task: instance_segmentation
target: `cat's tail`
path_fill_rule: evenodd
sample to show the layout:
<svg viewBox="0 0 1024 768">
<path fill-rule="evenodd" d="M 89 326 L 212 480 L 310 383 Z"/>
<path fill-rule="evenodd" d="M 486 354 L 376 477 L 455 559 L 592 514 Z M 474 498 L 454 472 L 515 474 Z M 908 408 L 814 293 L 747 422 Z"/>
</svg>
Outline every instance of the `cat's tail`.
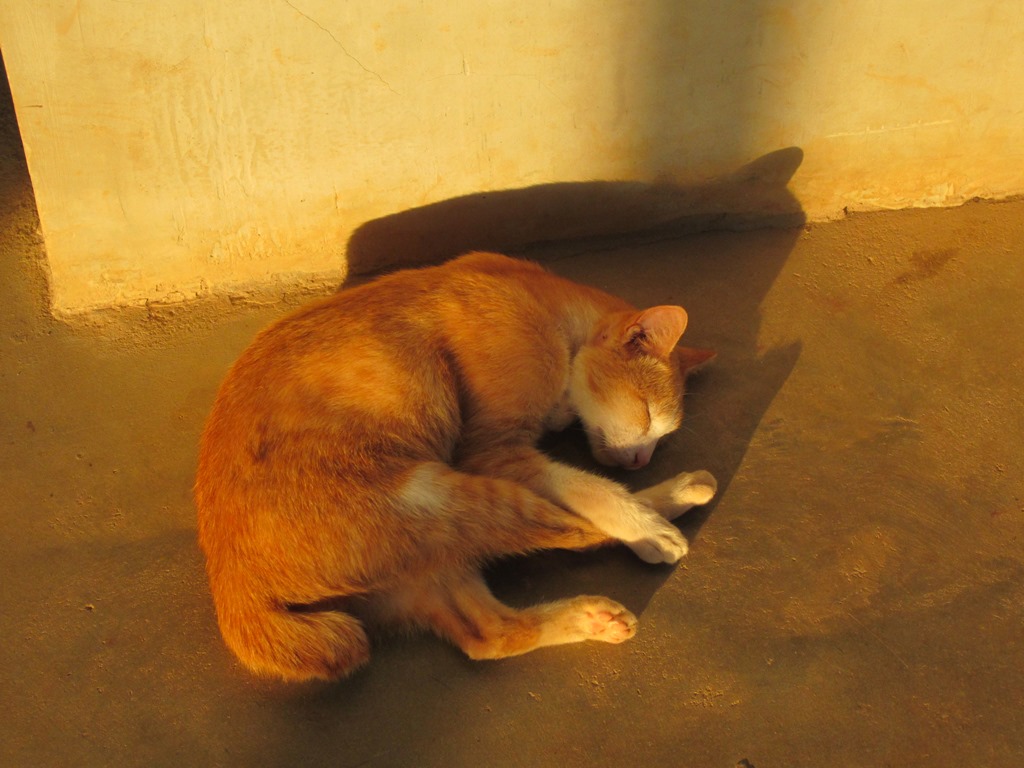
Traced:
<svg viewBox="0 0 1024 768">
<path fill-rule="evenodd" d="M 296 682 L 315 679 L 334 680 L 349 674 L 370 659 L 369 640 L 359 620 L 341 611 L 299 612 L 253 599 L 244 598 L 240 600 L 217 601 L 217 615 L 222 635 L 227 645 L 247 668 L 258 674 Z"/>
</svg>

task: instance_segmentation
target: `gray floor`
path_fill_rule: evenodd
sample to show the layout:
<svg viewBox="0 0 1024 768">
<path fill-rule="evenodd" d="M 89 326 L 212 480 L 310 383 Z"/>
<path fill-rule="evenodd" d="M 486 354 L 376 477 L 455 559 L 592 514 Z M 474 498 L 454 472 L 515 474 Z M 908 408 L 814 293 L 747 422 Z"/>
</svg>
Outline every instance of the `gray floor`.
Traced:
<svg viewBox="0 0 1024 768">
<path fill-rule="evenodd" d="M 671 240 L 548 248 L 555 271 L 620 293 L 638 304 L 680 302 L 691 311 L 690 344 L 717 347 L 721 358 L 691 387 L 686 425 L 632 482 L 641 487 L 678 470 L 706 467 L 720 478 L 721 497 L 681 523 L 694 542 L 679 568 L 648 567 L 620 548 L 586 555 L 554 553 L 494 568 L 495 587 L 512 603 L 585 592 L 611 595 L 640 615 L 639 635 L 623 646 L 579 645 L 500 662 L 472 663 L 430 636 L 382 641 L 369 668 L 342 684 L 289 686 L 254 679 L 242 671 L 219 642 L 195 538 L 190 491 L 198 433 L 221 375 L 259 327 L 287 308 L 219 305 L 159 311 L 99 330 L 71 329 L 48 318 L 33 198 L 9 115 L 0 154 L 0 460 L 3 465 L 0 702 L 0 764 L 7 766 L 211 765 L 470 766 L 1018 766 L 1024 758 L 1024 481 L 1020 467 L 1024 444 L 1024 203 L 976 203 L 957 209 L 859 215 L 799 230 L 706 234 Z M 572 459 L 581 449 L 572 436 L 550 449 Z"/>
</svg>

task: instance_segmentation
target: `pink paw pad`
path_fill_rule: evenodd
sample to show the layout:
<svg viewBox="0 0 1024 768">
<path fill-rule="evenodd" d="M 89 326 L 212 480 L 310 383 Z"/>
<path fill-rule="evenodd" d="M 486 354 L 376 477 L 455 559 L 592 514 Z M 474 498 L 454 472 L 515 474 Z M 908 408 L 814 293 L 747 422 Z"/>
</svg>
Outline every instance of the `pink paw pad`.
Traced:
<svg viewBox="0 0 1024 768">
<path fill-rule="evenodd" d="M 631 638 L 636 632 L 636 622 L 628 611 L 616 614 L 606 610 L 599 611 L 587 611 L 586 616 L 589 627 L 589 634 L 606 642 L 619 643 Z"/>
</svg>

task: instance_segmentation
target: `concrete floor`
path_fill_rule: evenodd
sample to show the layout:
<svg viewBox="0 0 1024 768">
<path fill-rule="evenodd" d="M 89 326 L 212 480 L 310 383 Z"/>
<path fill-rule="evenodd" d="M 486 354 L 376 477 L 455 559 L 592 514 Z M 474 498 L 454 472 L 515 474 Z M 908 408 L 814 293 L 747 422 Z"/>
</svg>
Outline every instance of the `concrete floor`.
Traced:
<svg viewBox="0 0 1024 768">
<path fill-rule="evenodd" d="M 1024 385 L 1024 202 L 862 215 L 799 230 L 701 234 L 680 239 L 547 249 L 557 272 L 616 291 L 640 305 L 679 301 L 691 311 L 690 343 L 717 347 L 720 361 L 692 384 L 686 424 L 646 470 L 628 478 L 639 487 L 682 469 L 709 468 L 720 480 L 720 498 L 682 523 L 693 540 L 690 556 L 677 568 L 647 567 L 621 548 L 587 554 L 554 553 L 496 567 L 495 588 L 513 603 L 587 592 L 618 598 L 640 616 L 640 632 L 625 646 L 589 644 L 550 649 L 509 661 L 476 664 L 429 636 L 382 641 L 369 668 L 342 684 L 288 686 L 249 677 L 220 644 L 196 542 L 190 492 L 198 435 L 220 377 L 257 329 L 288 307 L 221 304 L 160 310 L 97 328 L 72 328 L 48 319 L 34 204 L 10 116 L 6 117 L 0 155 L 0 457 L 3 469 L 0 534 L 3 544 L 0 763 L 5 766 L 549 766 L 1019 766 L 1024 758 Z M 571 458 L 582 448 L 572 435 L 551 448 Z"/>
</svg>

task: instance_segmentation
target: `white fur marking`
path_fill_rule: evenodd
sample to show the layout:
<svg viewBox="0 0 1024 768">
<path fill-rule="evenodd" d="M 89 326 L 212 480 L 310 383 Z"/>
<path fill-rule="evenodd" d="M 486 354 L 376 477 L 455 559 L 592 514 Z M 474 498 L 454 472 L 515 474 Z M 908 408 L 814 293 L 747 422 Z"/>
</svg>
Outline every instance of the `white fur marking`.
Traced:
<svg viewBox="0 0 1024 768">
<path fill-rule="evenodd" d="M 443 506 L 447 500 L 447 493 L 445 487 L 437 480 L 441 468 L 436 465 L 427 463 L 422 465 L 415 470 L 401 490 L 399 496 L 402 502 L 412 507 L 420 509 L 437 509 Z"/>
</svg>

